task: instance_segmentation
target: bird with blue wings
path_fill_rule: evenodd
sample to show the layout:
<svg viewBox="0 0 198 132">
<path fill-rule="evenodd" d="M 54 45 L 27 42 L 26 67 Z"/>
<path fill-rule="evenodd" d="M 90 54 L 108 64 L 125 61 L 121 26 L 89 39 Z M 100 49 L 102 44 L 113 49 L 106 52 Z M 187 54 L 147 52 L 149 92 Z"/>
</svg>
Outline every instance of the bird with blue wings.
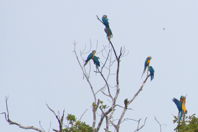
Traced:
<svg viewBox="0 0 198 132">
<path fill-rule="evenodd" d="M 150 74 L 151 82 L 154 78 L 154 72 L 155 72 L 152 66 L 150 66 L 149 65 L 148 70 Z"/>
<path fill-rule="evenodd" d="M 97 69 L 100 65 L 99 58 L 100 57 L 95 56 L 93 57 L 93 61 L 96 66 Z"/>
<path fill-rule="evenodd" d="M 93 50 L 88 56 L 86 60 L 85 61 L 84 67 L 91 59 L 93 59 L 96 53 L 96 50 Z"/>
<path fill-rule="evenodd" d="M 184 118 L 184 116 L 187 112 L 186 105 L 185 107 L 186 101 L 186 97 L 185 96 L 181 96 L 180 99 L 181 100 L 179 100 L 175 98 L 173 98 L 173 102 L 176 104 L 178 111 L 178 119 L 179 123 L 182 118 L 183 116 Z"/>
<path fill-rule="evenodd" d="M 103 15 L 102 20 L 102 21 L 106 28 L 110 28 L 109 25 L 109 24 L 108 20 L 107 15 Z"/>
<path fill-rule="evenodd" d="M 143 75 L 148 67 L 149 67 L 152 57 L 150 56 L 148 56 L 145 61 L 144 65 L 144 69 L 142 75 L 143 77 Z"/>
<path fill-rule="evenodd" d="M 107 15 L 103 15 L 102 19 L 102 23 L 105 25 L 105 29 L 104 30 L 109 40 L 110 40 L 110 37 L 111 39 L 113 35 L 111 29 L 109 25 L 109 21 L 108 20 Z"/>
</svg>

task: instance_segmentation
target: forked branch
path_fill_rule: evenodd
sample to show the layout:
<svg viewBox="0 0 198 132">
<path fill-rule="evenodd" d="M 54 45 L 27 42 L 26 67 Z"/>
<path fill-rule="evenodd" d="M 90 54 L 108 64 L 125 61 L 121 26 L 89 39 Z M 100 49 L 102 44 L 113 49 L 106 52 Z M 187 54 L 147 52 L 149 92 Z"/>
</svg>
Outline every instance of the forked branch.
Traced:
<svg viewBox="0 0 198 132">
<path fill-rule="evenodd" d="M 14 125 L 19 127 L 20 128 L 28 130 L 33 130 L 39 132 L 46 132 L 42 129 L 38 128 L 34 126 L 26 126 L 21 124 L 17 122 L 12 120 L 11 118 L 10 120 L 10 116 L 8 104 L 8 99 L 7 96 L 5 100 L 6 106 L 6 112 L 2 112 L 1 114 L 3 114 L 5 118 L 5 119 L 10 125 Z"/>
</svg>

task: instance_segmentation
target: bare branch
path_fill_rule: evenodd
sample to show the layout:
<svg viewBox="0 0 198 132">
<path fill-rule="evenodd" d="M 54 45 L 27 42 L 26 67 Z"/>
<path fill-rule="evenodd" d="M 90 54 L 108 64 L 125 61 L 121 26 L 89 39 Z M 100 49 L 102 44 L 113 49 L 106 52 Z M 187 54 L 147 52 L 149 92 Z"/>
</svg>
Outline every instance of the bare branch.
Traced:
<svg viewBox="0 0 198 132">
<path fill-rule="evenodd" d="M 125 106 L 122 106 L 118 104 L 115 105 L 121 108 L 125 108 Z M 131 108 L 127 108 L 127 110 L 132 110 L 133 112 L 133 109 Z"/>
<path fill-rule="evenodd" d="M 80 61 L 76 52 L 75 46 L 77 45 L 74 43 L 74 52 L 79 65 L 88 83 L 91 89 L 93 97 L 94 97 L 94 101 L 96 102 L 97 98 L 96 100 L 96 96 L 92 85 L 89 79 L 83 69 L 83 67 L 80 62 Z"/>
<path fill-rule="evenodd" d="M 144 86 L 146 82 L 150 76 L 151 75 L 147 75 L 147 77 L 146 77 L 138 91 L 136 93 L 130 101 L 129 99 L 129 104 L 131 104 L 139 94 L 143 89 Z"/>
<path fill-rule="evenodd" d="M 103 24 L 104 24 L 97 15 L 96 14 L 97 19 Z"/>
<path fill-rule="evenodd" d="M 64 109 L 61 117 L 60 117 L 56 114 L 54 110 L 47 105 L 49 104 L 46 104 L 47 108 L 53 113 L 57 120 L 59 125 L 59 131 L 54 129 L 53 130 L 58 132 L 62 132 L 63 131 L 63 127 L 64 115 L 65 111 Z"/>
<path fill-rule="evenodd" d="M 146 123 L 147 117 L 146 117 L 143 124 L 140 126 L 141 119 L 138 120 L 137 129 L 133 132 L 138 132 L 140 130 L 144 127 Z"/>
<path fill-rule="evenodd" d="M 5 100 L 6 106 L 6 112 L 2 112 L 1 114 L 3 114 L 5 118 L 6 121 L 11 125 L 15 125 L 19 127 L 20 128 L 28 130 L 33 130 L 39 132 L 45 132 L 45 131 L 34 126 L 25 126 L 17 122 L 11 120 L 10 117 L 9 109 L 8 104 L 8 100 L 7 96 Z"/>
<path fill-rule="evenodd" d="M 96 103 L 93 103 L 92 105 L 93 119 L 92 128 L 95 129 L 96 123 L 96 112 L 100 103 L 100 102 L 99 98 L 96 105 Z"/>
<path fill-rule="evenodd" d="M 154 117 L 155 121 L 156 121 L 160 128 L 160 132 L 162 132 L 162 125 L 158 120 L 156 117 Z"/>
<path fill-rule="evenodd" d="M 96 132 L 98 132 L 101 126 L 104 119 L 112 110 L 112 108 L 109 108 L 106 112 L 102 112 L 101 118 L 99 122 L 97 127 Z M 101 107 L 100 110 L 102 111 Z"/>
<path fill-rule="evenodd" d="M 144 85 L 149 77 L 151 76 L 149 74 L 143 82 L 141 86 L 134 96 L 131 100 L 127 101 L 127 106 L 132 103 L 139 94 L 143 89 Z M 118 121 L 116 127 L 117 125 L 117 132 L 119 130 L 121 122 L 122 122 L 122 118 L 123 119 L 126 112 L 127 111 L 127 107 L 124 107 L 120 117 Z"/>
<path fill-rule="evenodd" d="M 106 84 L 108 92 L 110 98 L 113 99 L 113 98 L 110 91 L 109 85 L 102 72 L 100 70 L 99 72 L 100 74 Z"/>
<path fill-rule="evenodd" d="M 85 114 L 88 110 L 87 108 L 82 114 L 79 119 L 81 122 L 81 120 Z"/>
<path fill-rule="evenodd" d="M 101 69 L 101 71 L 102 73 L 103 69 L 105 66 L 109 57 L 110 51 L 111 50 L 109 50 L 105 61 Z"/>
</svg>

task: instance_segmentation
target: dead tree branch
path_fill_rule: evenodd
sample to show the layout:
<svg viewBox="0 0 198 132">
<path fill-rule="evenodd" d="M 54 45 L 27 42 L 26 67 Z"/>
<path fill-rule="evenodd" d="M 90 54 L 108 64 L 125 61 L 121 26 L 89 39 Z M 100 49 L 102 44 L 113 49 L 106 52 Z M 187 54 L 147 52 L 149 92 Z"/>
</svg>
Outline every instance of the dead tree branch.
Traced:
<svg viewBox="0 0 198 132">
<path fill-rule="evenodd" d="M 159 126 L 160 130 L 160 132 L 162 132 L 162 125 L 155 116 L 154 118 L 155 120 Z"/>
<path fill-rule="evenodd" d="M 127 101 L 127 106 L 132 103 L 139 94 L 143 89 L 144 86 L 150 75 L 149 74 L 143 82 L 139 89 L 135 94 L 131 100 Z M 117 125 L 116 129 L 117 127 L 117 132 L 119 131 L 120 125 L 122 121 L 127 110 L 127 107 L 124 107 L 120 117 L 118 121 L 116 127 Z"/>
<path fill-rule="evenodd" d="M 61 116 L 57 115 L 53 109 L 49 107 L 50 106 L 46 104 L 47 108 L 51 111 L 56 118 L 58 122 L 59 126 L 59 130 L 52 129 L 56 132 L 63 132 L 63 127 L 64 117 L 65 111 L 64 109 Z"/>
<path fill-rule="evenodd" d="M 129 99 L 129 104 L 131 104 L 139 94 L 143 89 L 144 86 L 150 76 L 151 75 L 147 75 L 147 77 L 146 77 L 138 91 L 136 93 L 130 101 Z"/>
<path fill-rule="evenodd" d="M 141 119 L 140 118 L 137 122 L 137 127 L 135 131 L 133 132 L 138 132 L 140 130 L 144 127 L 146 123 L 147 117 L 146 117 L 143 124 L 140 126 Z"/>
<path fill-rule="evenodd" d="M 33 130 L 39 132 L 45 132 L 45 131 L 41 129 L 34 126 L 26 126 L 14 121 L 10 119 L 10 116 L 8 104 L 8 100 L 7 96 L 5 100 L 6 106 L 6 112 L 2 112 L 1 114 L 3 114 L 5 118 L 5 119 L 10 125 L 14 125 L 19 127 L 20 128 L 28 130 Z"/>
<path fill-rule="evenodd" d="M 99 122 L 97 127 L 96 132 L 98 132 L 101 126 L 104 119 L 112 110 L 112 108 L 109 108 L 106 112 L 102 112 L 101 118 Z M 102 111 L 101 107 L 100 110 Z"/>
<path fill-rule="evenodd" d="M 84 70 L 82 65 L 81 65 L 80 61 L 76 52 L 76 47 L 75 49 L 76 44 L 74 42 L 74 48 L 73 52 L 74 52 L 79 65 L 83 73 L 83 74 L 85 77 L 91 89 L 93 97 L 94 97 L 94 101 L 96 102 L 97 100 L 93 87 L 91 83 Z"/>
</svg>

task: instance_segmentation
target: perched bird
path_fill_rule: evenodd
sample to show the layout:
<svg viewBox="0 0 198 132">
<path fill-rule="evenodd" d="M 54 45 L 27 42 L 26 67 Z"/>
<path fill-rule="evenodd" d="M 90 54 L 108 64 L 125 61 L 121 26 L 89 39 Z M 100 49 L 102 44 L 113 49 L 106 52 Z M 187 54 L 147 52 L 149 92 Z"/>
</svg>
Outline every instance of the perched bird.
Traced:
<svg viewBox="0 0 198 132">
<path fill-rule="evenodd" d="M 127 98 L 124 100 L 125 109 L 129 108 L 128 107 L 128 104 L 129 102 Z"/>
<path fill-rule="evenodd" d="M 96 66 L 97 69 L 100 65 L 99 58 L 100 57 L 95 56 L 93 57 L 93 61 Z"/>
<path fill-rule="evenodd" d="M 93 59 L 96 53 L 96 50 L 93 50 L 88 56 L 86 60 L 85 61 L 84 67 L 91 59 Z"/>
<path fill-rule="evenodd" d="M 111 40 L 109 39 L 113 37 L 113 36 L 112 32 L 110 28 L 105 28 L 104 30 L 109 40 Z"/>
<path fill-rule="evenodd" d="M 113 35 L 111 30 L 109 24 L 108 20 L 107 15 L 103 15 L 102 20 L 103 24 L 105 25 L 105 29 L 104 30 L 109 40 L 110 40 L 110 37 L 111 39 Z"/>
<path fill-rule="evenodd" d="M 154 72 L 155 72 L 152 66 L 150 66 L 149 65 L 148 70 L 150 73 L 151 82 L 154 78 Z"/>
<path fill-rule="evenodd" d="M 178 115 L 179 123 L 180 121 L 182 118 L 182 116 L 183 118 L 185 113 L 186 115 L 187 111 L 185 104 L 186 102 L 186 97 L 182 96 L 180 98 L 180 100 L 179 100 L 175 98 L 173 98 L 173 101 L 176 105 L 178 109 Z"/>
<path fill-rule="evenodd" d="M 145 61 L 144 65 L 144 69 L 142 75 L 142 77 L 145 72 L 147 68 L 150 64 L 150 62 L 152 58 L 151 56 L 148 56 Z"/>
<path fill-rule="evenodd" d="M 103 15 L 102 20 L 102 21 L 106 28 L 110 28 L 109 25 L 109 24 L 108 20 L 107 15 Z"/>
</svg>

